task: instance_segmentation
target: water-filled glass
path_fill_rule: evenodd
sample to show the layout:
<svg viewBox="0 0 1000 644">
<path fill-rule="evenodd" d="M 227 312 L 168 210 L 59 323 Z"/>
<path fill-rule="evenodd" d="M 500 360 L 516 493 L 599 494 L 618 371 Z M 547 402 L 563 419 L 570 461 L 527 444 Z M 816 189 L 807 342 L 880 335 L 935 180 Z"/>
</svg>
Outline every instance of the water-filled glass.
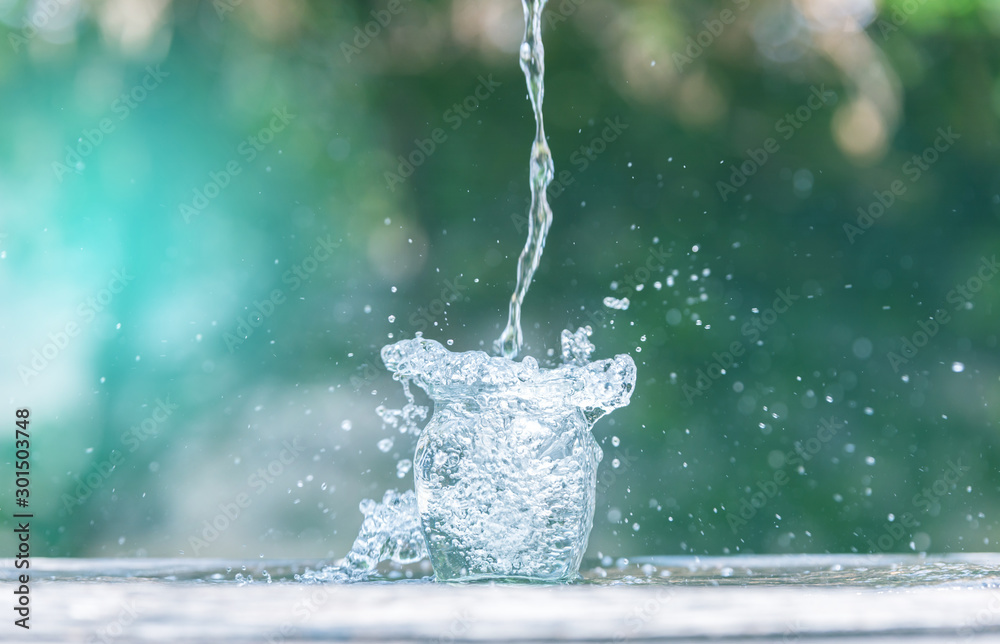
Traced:
<svg viewBox="0 0 1000 644">
<path fill-rule="evenodd" d="M 418 440 L 414 462 L 415 490 L 423 535 L 438 580 L 515 579 L 546 581 L 566 581 L 576 579 L 593 522 L 598 467 L 603 453 L 590 431 L 602 415 L 628 404 L 635 381 L 635 364 L 628 355 L 590 363 L 589 328 L 563 333 L 563 365 L 543 370 L 531 356 L 517 362 L 480 352 L 452 353 L 438 343 L 418 337 L 383 348 L 383 360 L 397 378 L 413 381 L 434 400 L 434 411 Z"/>
</svg>

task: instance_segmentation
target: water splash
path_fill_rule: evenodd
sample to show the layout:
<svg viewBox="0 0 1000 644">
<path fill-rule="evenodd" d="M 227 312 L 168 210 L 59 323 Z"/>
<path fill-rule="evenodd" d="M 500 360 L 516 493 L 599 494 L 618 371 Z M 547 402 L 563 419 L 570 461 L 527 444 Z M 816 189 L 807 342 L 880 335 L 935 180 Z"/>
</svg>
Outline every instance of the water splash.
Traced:
<svg viewBox="0 0 1000 644">
<path fill-rule="evenodd" d="M 530 355 L 517 362 L 480 351 L 452 352 L 434 340 L 417 337 L 383 347 L 383 363 L 402 384 L 407 401 L 402 410 L 379 409 L 379 415 L 403 434 L 417 437 L 417 449 L 412 464 L 417 493 L 387 491 L 381 503 L 365 499 L 359 506 L 365 517 L 360 533 L 343 562 L 303 578 L 315 581 L 354 582 L 368 580 L 382 562 L 409 563 L 428 557 L 427 544 L 438 579 L 492 577 L 568 580 L 574 577 L 584 553 L 594 515 L 596 472 L 603 453 L 589 431 L 600 417 L 629 403 L 636 379 L 635 363 L 629 355 L 591 362 L 594 345 L 590 340 L 590 327 L 561 333 L 561 365 L 546 370 Z M 425 391 L 434 403 L 434 414 L 426 423 L 428 408 L 417 403 L 410 383 Z M 396 466 L 409 469 L 412 461 L 405 459 Z"/>
<path fill-rule="evenodd" d="M 359 508 L 364 517 L 360 531 L 350 551 L 338 565 L 325 567 L 321 571 L 304 574 L 301 578 L 306 581 L 334 582 L 345 583 L 366 581 L 377 573 L 378 565 L 389 560 L 397 564 L 412 563 L 427 558 L 415 493 L 409 490 L 401 494 L 394 489 L 384 493 L 381 504 L 369 498 L 361 501 Z M 381 405 L 374 410 L 382 420 L 384 428 L 396 429 L 402 435 L 419 436 L 429 409 L 417 402 L 406 379 L 402 383 L 406 402 L 401 409 L 392 409 Z M 405 458 L 397 461 L 397 476 L 403 479 L 412 467 L 412 461 Z M 378 444 L 379 451 L 386 452 L 392 448 L 395 439 L 382 439 Z"/>
<path fill-rule="evenodd" d="M 480 405 L 492 404 L 497 398 L 511 394 L 534 399 L 552 405 L 565 402 L 600 416 L 628 404 L 635 381 L 635 363 L 626 353 L 611 359 L 589 362 L 595 347 L 589 338 L 593 331 L 589 326 L 574 331 L 564 330 L 561 335 L 561 356 L 563 363 L 551 369 L 540 368 L 534 357 L 526 356 L 519 362 L 492 356 L 482 351 L 452 352 L 436 341 L 420 337 L 403 340 L 383 348 L 381 353 L 384 364 L 404 386 L 410 398 L 409 383 L 416 384 L 437 402 L 456 399 L 471 399 Z"/>
<path fill-rule="evenodd" d="M 525 32 L 520 51 L 520 64 L 525 76 L 536 123 L 536 131 L 529 164 L 531 199 L 528 221 L 528 238 L 518 260 L 516 285 L 510 301 L 508 323 L 495 344 L 496 351 L 507 358 L 515 358 L 522 348 L 523 340 L 520 321 L 521 307 L 541 258 L 546 238 L 552 219 L 552 214 L 547 198 L 547 189 L 554 176 L 554 165 L 544 130 L 543 104 L 544 98 L 544 48 L 541 35 L 542 15 L 547 0 L 522 0 L 525 18 Z"/>
<path fill-rule="evenodd" d="M 434 400 L 434 413 L 419 436 L 413 466 L 419 513 L 435 574 L 439 580 L 466 580 L 490 578 L 568 581 L 576 577 L 593 522 L 597 468 L 603 453 L 590 432 L 595 422 L 606 413 L 629 403 L 636 376 L 635 364 L 628 354 L 590 363 L 594 345 L 589 341 L 590 328 L 562 332 L 562 365 L 544 370 L 530 355 L 519 362 L 477 351 L 453 353 L 433 340 L 418 338 L 383 347 L 382 358 L 396 379 L 416 384 Z"/>
<path fill-rule="evenodd" d="M 379 564 L 386 561 L 392 561 L 398 564 L 409 564 L 425 559 L 427 555 L 415 493 L 409 490 L 401 494 L 394 490 L 388 490 L 384 495 L 381 504 L 369 499 L 362 500 L 359 507 L 365 518 L 351 550 L 338 566 L 329 566 L 318 572 L 302 574 L 302 580 L 311 581 L 348 583 L 368 580 L 377 570 Z"/>
</svg>

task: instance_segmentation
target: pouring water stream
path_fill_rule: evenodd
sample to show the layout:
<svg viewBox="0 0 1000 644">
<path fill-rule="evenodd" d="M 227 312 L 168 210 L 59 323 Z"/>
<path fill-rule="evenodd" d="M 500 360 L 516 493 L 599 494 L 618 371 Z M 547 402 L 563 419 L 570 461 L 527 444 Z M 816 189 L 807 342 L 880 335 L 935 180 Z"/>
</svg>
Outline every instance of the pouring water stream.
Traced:
<svg viewBox="0 0 1000 644">
<path fill-rule="evenodd" d="M 522 0 L 525 18 L 525 34 L 520 50 L 520 64 L 525 76 L 536 124 L 536 130 L 529 163 L 529 173 L 531 200 L 528 221 L 528 238 L 518 260 L 516 285 L 510 301 L 508 323 L 495 344 L 497 351 L 506 358 L 514 359 L 522 348 L 523 340 L 520 321 L 521 307 L 540 262 L 546 239 L 552 220 L 552 214 L 547 197 L 547 190 L 554 176 L 554 162 L 545 136 L 543 111 L 544 93 L 545 53 L 541 33 L 542 14 L 547 0 Z"/>
</svg>

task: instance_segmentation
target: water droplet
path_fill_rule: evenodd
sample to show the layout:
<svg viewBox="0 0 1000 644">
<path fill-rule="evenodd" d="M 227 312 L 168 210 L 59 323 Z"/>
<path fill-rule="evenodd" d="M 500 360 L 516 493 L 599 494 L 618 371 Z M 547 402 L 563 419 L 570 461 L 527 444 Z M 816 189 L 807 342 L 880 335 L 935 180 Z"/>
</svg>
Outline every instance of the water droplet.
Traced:
<svg viewBox="0 0 1000 644">
<path fill-rule="evenodd" d="M 626 310 L 630 307 L 630 302 L 628 298 L 617 299 L 609 296 L 604 298 L 603 303 L 606 307 L 617 310 Z"/>
</svg>

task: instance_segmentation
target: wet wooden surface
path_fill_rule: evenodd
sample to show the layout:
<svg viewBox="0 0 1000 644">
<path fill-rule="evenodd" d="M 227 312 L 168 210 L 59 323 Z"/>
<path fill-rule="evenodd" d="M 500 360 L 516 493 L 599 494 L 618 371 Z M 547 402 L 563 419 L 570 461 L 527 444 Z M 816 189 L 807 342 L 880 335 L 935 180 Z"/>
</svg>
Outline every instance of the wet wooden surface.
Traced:
<svg viewBox="0 0 1000 644">
<path fill-rule="evenodd" d="M 214 562 L 192 568 L 189 562 L 126 560 L 33 560 L 35 572 L 50 579 L 31 582 L 32 609 L 30 634 L 14 628 L 11 608 L 5 608 L 0 634 L 5 642 L 241 642 L 386 641 L 402 642 L 703 641 L 944 642 L 1000 642 L 1000 578 L 991 574 L 1000 562 L 993 554 L 978 559 L 898 565 L 863 558 L 823 559 L 820 565 L 788 568 L 779 557 L 769 569 L 760 561 L 732 558 L 685 568 L 684 559 L 673 558 L 659 566 L 623 571 L 600 583 L 559 586 L 497 585 L 447 585 L 418 581 L 354 584 L 305 584 L 290 579 L 295 563 L 270 562 L 271 573 L 285 581 L 261 582 L 262 562 L 255 563 L 253 584 L 237 584 L 232 563 Z M 13 590 L 11 561 L 0 561 L 0 591 L 10 606 Z"/>
</svg>

